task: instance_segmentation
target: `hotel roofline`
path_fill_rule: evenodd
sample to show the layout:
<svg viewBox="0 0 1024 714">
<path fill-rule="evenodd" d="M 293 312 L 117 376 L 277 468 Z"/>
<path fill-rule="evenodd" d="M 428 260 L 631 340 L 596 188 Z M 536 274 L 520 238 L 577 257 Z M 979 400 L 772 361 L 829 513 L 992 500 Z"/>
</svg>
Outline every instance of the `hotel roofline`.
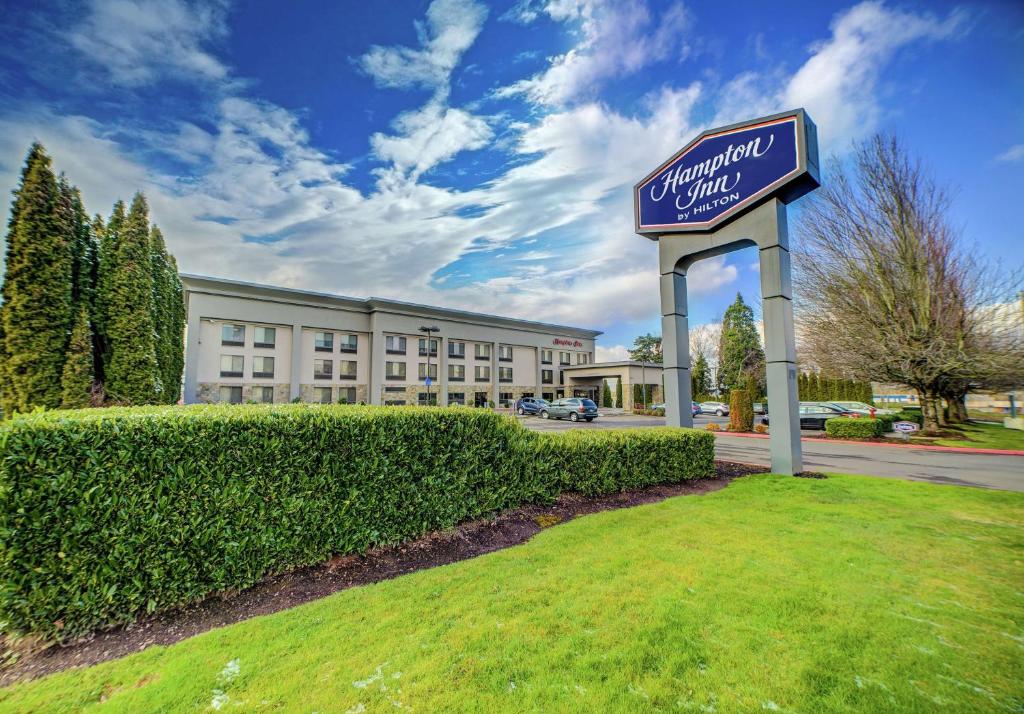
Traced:
<svg viewBox="0 0 1024 714">
<path fill-rule="evenodd" d="M 357 298 L 329 293 L 291 288 L 187 273 L 179 273 L 187 291 L 217 295 L 243 295 L 251 299 L 332 308 L 355 309 L 370 313 L 379 312 L 440 318 L 453 321 L 546 332 L 554 331 L 575 337 L 593 339 L 602 334 L 602 331 L 564 325 L 512 318 L 488 314 L 377 297 Z"/>
</svg>

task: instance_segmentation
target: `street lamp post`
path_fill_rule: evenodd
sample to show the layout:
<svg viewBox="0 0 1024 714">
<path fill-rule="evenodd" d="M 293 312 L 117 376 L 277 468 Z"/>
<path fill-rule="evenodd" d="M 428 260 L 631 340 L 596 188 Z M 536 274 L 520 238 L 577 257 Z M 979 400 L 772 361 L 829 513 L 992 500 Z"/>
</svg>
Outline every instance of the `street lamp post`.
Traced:
<svg viewBox="0 0 1024 714">
<path fill-rule="evenodd" d="M 418 330 L 426 334 L 427 367 L 426 374 L 427 400 L 427 406 L 430 406 L 431 386 L 430 368 L 431 364 L 430 360 L 431 354 L 431 343 L 433 339 L 433 335 L 440 332 L 440 328 L 436 326 L 421 326 Z"/>
</svg>

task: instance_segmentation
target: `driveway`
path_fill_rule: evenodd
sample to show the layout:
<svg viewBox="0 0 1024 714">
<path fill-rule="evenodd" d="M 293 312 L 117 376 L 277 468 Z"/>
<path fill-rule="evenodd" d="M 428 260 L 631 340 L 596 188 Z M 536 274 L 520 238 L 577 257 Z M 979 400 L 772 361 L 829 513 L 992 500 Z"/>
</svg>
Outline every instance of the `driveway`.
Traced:
<svg viewBox="0 0 1024 714">
<path fill-rule="evenodd" d="M 946 452 L 899 446 L 825 442 L 806 437 L 802 442 L 804 465 L 806 470 L 862 474 L 942 484 L 953 484 L 1024 492 L 1024 456 Z M 521 418 L 524 426 L 540 431 L 553 431 L 574 428 L 598 429 L 621 428 L 646 428 L 664 425 L 664 419 L 623 414 L 601 416 L 592 423 L 544 420 L 534 417 Z M 769 465 L 769 440 L 716 433 L 716 457 L 725 460 Z M 700 415 L 695 420 L 695 426 L 700 429 L 709 422 L 727 423 L 728 418 Z M 807 435 L 815 435 L 821 432 L 803 432 Z"/>
</svg>

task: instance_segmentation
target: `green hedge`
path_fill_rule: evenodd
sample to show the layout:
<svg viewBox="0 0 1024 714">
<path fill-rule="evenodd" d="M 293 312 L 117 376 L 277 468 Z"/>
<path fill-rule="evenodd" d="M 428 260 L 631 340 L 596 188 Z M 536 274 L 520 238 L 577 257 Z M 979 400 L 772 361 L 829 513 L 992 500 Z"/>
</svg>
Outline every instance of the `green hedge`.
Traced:
<svg viewBox="0 0 1024 714">
<path fill-rule="evenodd" d="M 0 616 L 6 632 L 64 639 L 150 612 L 193 602 L 219 591 L 248 587 L 269 574 L 405 540 L 527 502 L 547 502 L 567 489 L 595 495 L 661 482 L 675 482 L 713 475 L 713 435 L 690 430 L 664 429 L 539 434 L 525 430 L 514 419 L 481 409 L 312 405 L 214 405 L 50 412 L 17 417 L 0 428 Z"/>
<path fill-rule="evenodd" d="M 862 439 L 882 436 L 891 426 L 891 422 L 887 425 L 887 420 L 867 417 L 838 417 L 829 419 L 825 423 L 827 435 L 834 438 Z"/>
</svg>

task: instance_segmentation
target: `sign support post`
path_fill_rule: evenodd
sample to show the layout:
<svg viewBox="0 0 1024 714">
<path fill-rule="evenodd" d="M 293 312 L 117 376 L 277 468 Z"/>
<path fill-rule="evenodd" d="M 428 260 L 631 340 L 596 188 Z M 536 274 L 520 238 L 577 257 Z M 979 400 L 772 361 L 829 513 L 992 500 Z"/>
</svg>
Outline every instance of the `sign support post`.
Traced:
<svg viewBox="0 0 1024 714">
<path fill-rule="evenodd" d="M 786 204 L 818 186 L 816 132 L 813 124 L 801 109 L 706 132 L 635 187 L 637 232 L 658 241 L 663 351 L 667 425 L 689 427 L 693 426 L 686 275 L 694 262 L 746 247 L 758 247 L 764 329 L 772 472 L 792 475 L 803 470 L 799 420 L 790 256 Z M 676 198 L 667 208 L 659 202 L 667 196 Z M 724 172 L 711 182 L 719 169 Z M 777 154 L 769 153 L 774 144 Z"/>
</svg>

